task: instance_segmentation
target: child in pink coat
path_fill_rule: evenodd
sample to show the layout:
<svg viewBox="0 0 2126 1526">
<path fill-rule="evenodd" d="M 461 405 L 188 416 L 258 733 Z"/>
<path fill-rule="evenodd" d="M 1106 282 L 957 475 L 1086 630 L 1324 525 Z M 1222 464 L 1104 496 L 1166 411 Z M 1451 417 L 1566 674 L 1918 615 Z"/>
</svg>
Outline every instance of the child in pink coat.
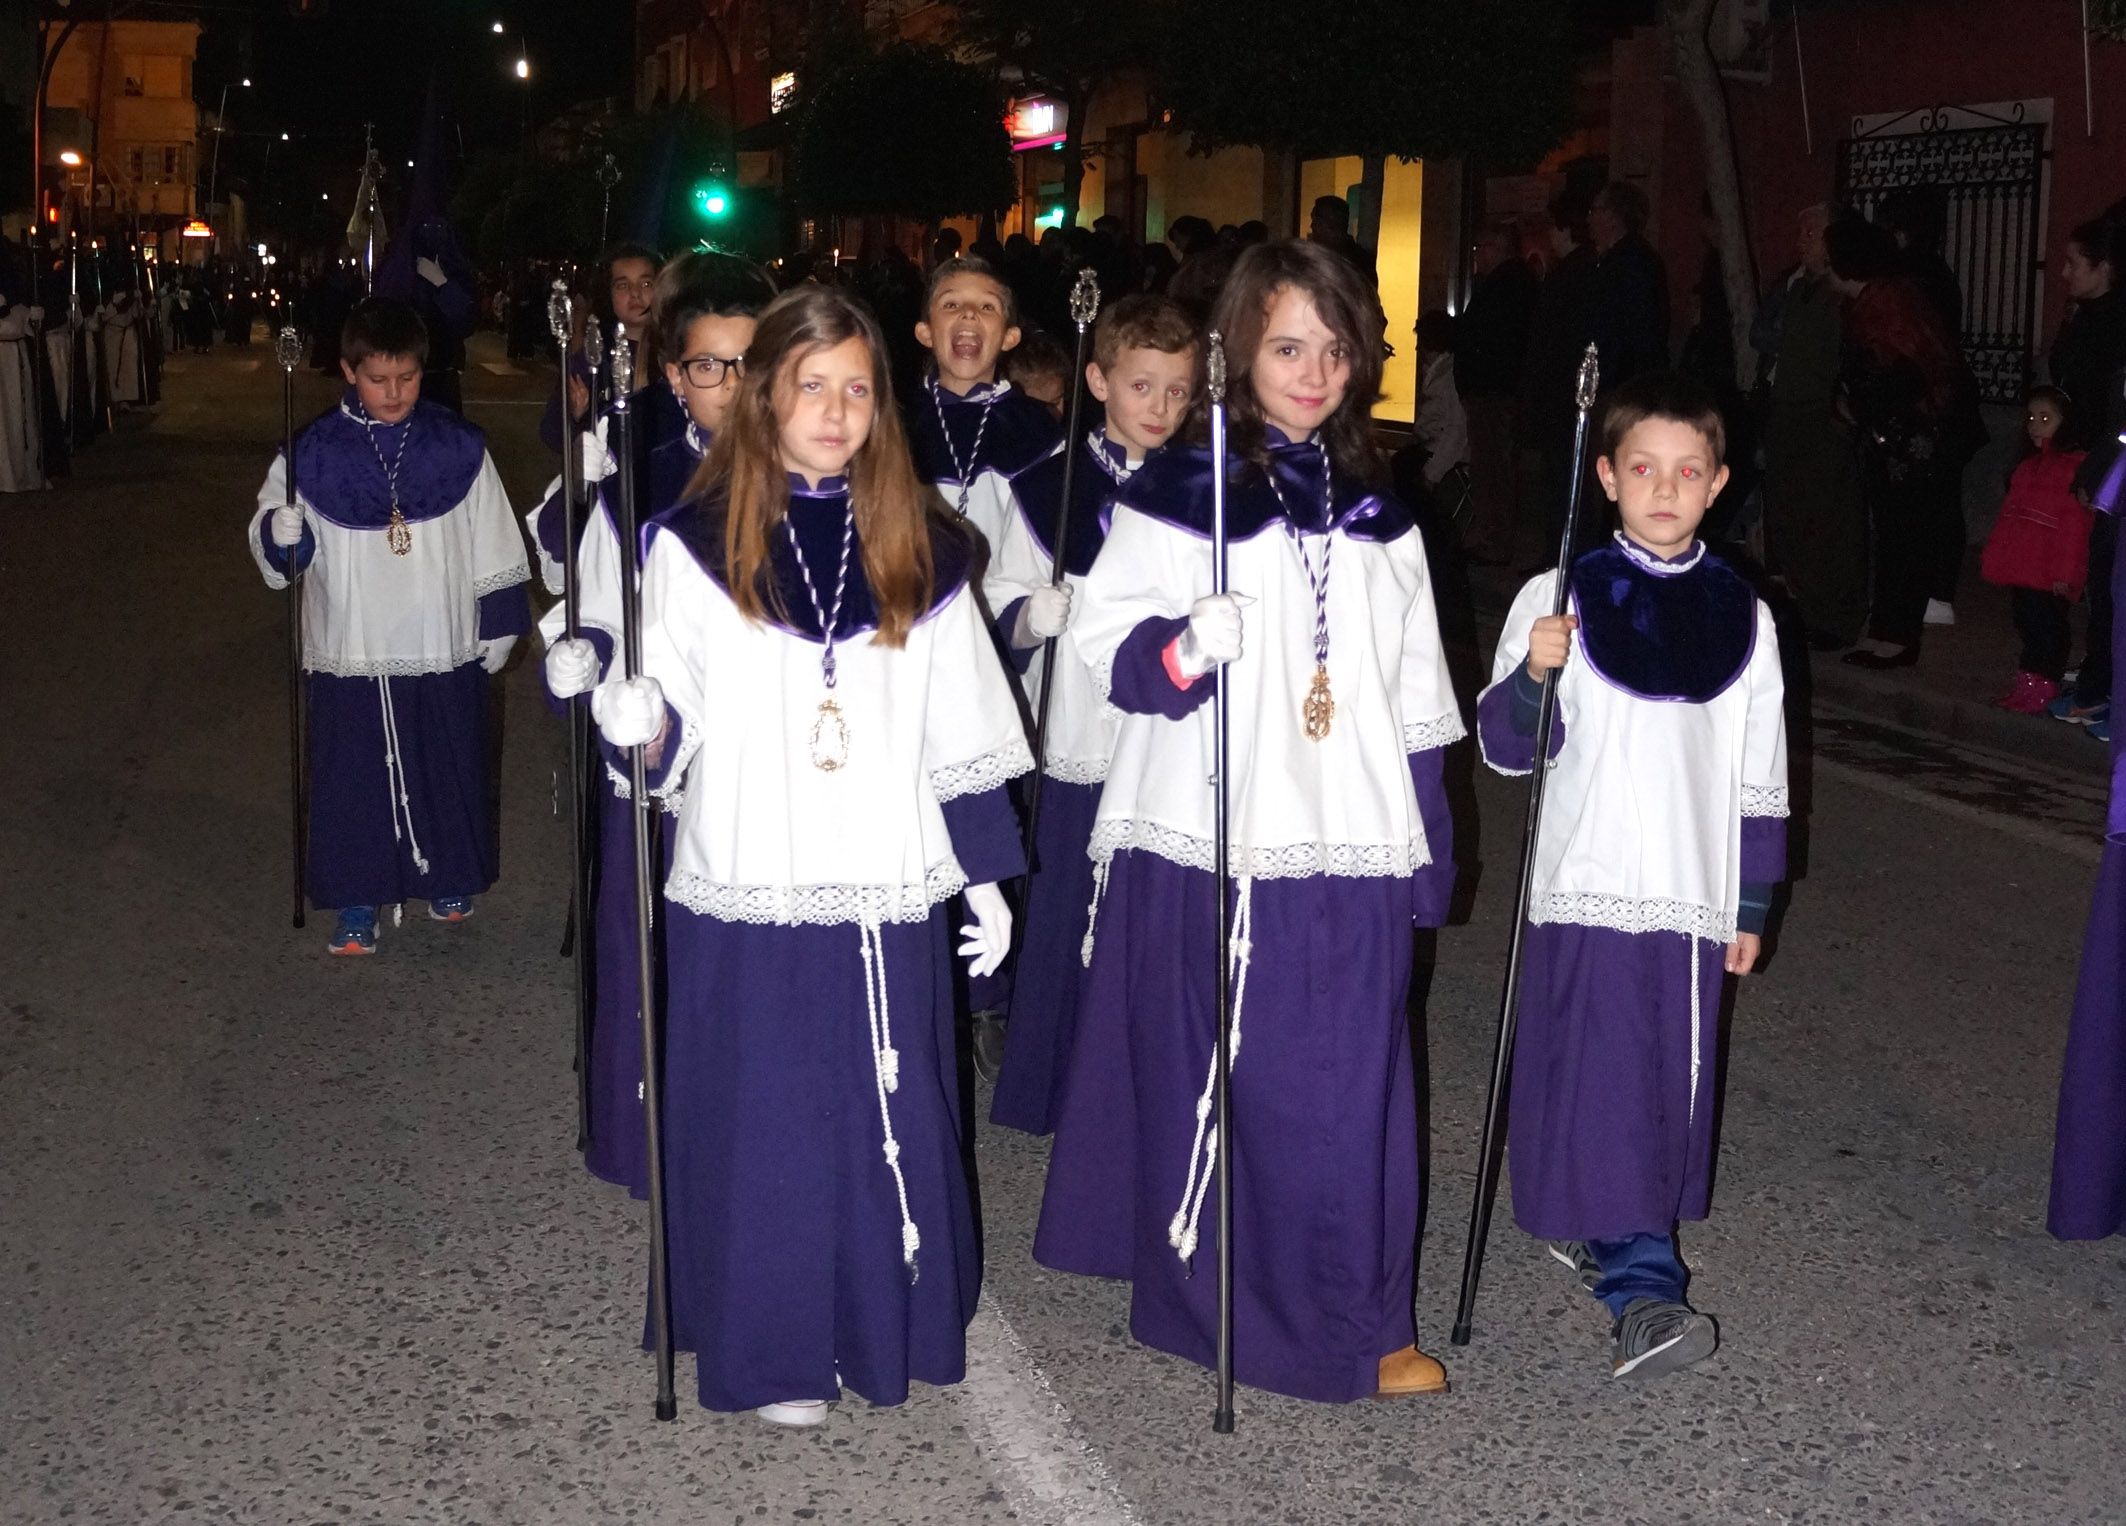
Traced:
<svg viewBox="0 0 2126 1526">
<path fill-rule="evenodd" d="M 2019 668 L 1997 706 L 2020 713 L 2037 714 L 2058 694 L 2070 648 L 2069 608 L 2081 598 L 2086 577 L 2090 512 L 2072 491 L 2072 481 L 2085 453 L 2055 449 L 2052 441 L 2066 413 L 2066 397 L 2056 388 L 2039 385 L 2028 393 L 2026 427 L 2032 448 L 2013 472 L 1999 516 L 1982 554 L 1982 574 L 1986 581 L 2010 588 L 2013 620 L 2022 644 Z"/>
</svg>

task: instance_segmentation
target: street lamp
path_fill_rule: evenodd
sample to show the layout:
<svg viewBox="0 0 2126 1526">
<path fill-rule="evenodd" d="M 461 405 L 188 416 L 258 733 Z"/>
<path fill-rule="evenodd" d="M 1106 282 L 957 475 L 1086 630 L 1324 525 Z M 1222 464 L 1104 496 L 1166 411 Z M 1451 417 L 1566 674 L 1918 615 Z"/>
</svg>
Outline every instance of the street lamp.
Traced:
<svg viewBox="0 0 2126 1526">
<path fill-rule="evenodd" d="M 230 86 L 225 84 L 220 96 L 217 111 L 215 144 L 210 167 L 210 181 L 207 198 L 207 211 L 211 217 L 218 181 L 218 163 L 219 151 L 225 131 L 225 117 L 226 101 Z M 237 83 L 248 90 L 252 83 L 250 77 L 242 77 Z"/>
</svg>

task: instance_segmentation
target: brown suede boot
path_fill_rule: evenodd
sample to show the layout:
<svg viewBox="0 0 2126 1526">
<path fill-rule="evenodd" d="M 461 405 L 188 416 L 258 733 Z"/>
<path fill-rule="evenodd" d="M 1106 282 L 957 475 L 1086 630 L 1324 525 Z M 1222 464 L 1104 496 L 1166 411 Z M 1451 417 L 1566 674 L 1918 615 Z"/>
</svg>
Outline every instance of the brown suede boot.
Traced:
<svg viewBox="0 0 2126 1526">
<path fill-rule="evenodd" d="M 1411 1345 L 1382 1358 L 1379 1364 L 1377 1399 L 1447 1392 L 1449 1385 L 1442 1363 Z"/>
</svg>

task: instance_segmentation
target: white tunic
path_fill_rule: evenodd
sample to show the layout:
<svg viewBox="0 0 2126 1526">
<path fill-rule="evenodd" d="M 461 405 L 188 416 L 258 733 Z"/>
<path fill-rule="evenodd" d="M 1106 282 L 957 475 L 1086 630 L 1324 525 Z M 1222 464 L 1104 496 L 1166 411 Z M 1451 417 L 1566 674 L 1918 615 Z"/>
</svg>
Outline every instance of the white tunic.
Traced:
<svg viewBox="0 0 2126 1526">
<path fill-rule="evenodd" d="M 0 492 L 31 491 L 49 486 L 42 469 L 43 447 L 37 391 L 36 351 L 38 310 L 19 304 L 0 313 Z"/>
<path fill-rule="evenodd" d="M 681 721 L 680 734 L 667 740 L 666 792 L 684 781 L 685 795 L 665 893 L 693 912 L 729 921 L 777 925 L 918 922 L 967 883 L 945 827 L 942 802 L 997 787 L 1032 767 L 1018 711 L 970 586 L 961 585 L 911 631 L 903 649 L 883 648 L 868 631 L 836 645 L 839 703 L 848 732 L 847 762 L 830 773 L 812 765 L 810 736 L 823 698 L 820 645 L 772 625 L 749 623 L 676 534 L 655 533 L 643 572 L 644 665 Z"/>
<path fill-rule="evenodd" d="M 1629 932 L 1672 931 L 1722 943 L 1735 938 L 1741 869 L 1742 818 L 1788 816 L 1783 684 L 1776 631 L 1768 607 L 1757 601 L 1755 646 L 1741 675 L 1713 699 L 1700 703 L 1641 699 L 1611 684 L 1574 650 L 1558 679 L 1558 713 L 1566 735 L 1547 782 L 1529 920 L 1534 924 L 1567 923 Z M 1495 659 L 1493 688 L 1526 663 L 1530 626 L 1553 609 L 1555 572 L 1526 583 L 1509 613 Z M 1485 761 L 1502 774 L 1527 773 L 1487 757 Z"/>
<path fill-rule="evenodd" d="M 1243 655 L 1227 666 L 1232 744 L 1230 868 L 1237 877 L 1408 876 L 1432 861 L 1406 756 L 1465 736 L 1439 638 L 1434 594 L 1421 538 L 1413 527 L 1385 543 L 1334 531 L 1328 584 L 1329 668 L 1336 710 L 1329 734 L 1318 742 L 1305 736 L 1300 715 L 1315 671 L 1315 599 L 1298 551 L 1280 521 L 1229 547 L 1230 588 L 1247 599 Z M 1098 864 L 1125 847 L 1149 851 L 1186 866 L 1210 870 L 1214 865 L 1213 706 L 1206 702 L 1180 721 L 1140 714 L 1123 715 L 1089 851 Z M 1180 617 L 1214 589 L 1211 542 L 1125 505 L 1116 506 L 1107 541 L 1085 584 L 1084 608 L 1074 617 L 1074 634 L 1103 698 L 1110 692 L 1115 654 L 1126 637 L 1147 619 Z M 1309 536 L 1308 552 L 1319 559 L 1321 537 Z"/>
</svg>

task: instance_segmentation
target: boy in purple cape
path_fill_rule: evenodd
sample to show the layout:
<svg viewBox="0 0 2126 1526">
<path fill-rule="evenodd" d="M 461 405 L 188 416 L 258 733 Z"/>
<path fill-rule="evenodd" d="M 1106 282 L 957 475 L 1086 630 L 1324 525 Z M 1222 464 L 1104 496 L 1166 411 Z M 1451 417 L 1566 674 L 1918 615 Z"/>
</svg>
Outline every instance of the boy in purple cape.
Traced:
<svg viewBox="0 0 2126 1526">
<path fill-rule="evenodd" d="M 375 950 L 378 906 L 425 898 L 435 920 L 462 922 L 498 873 L 488 747 L 488 685 L 530 623 L 525 546 L 480 429 L 419 395 L 428 336 L 417 314 L 401 301 L 373 297 L 354 306 L 341 335 L 343 401 L 295 437 L 297 502 L 286 508 L 287 461 L 277 457 L 259 494 L 247 541 L 269 588 L 284 589 L 291 573 L 306 580 L 303 620 L 310 810 L 307 888 L 312 903 L 340 911 L 328 948 L 337 955 L 366 955 Z"/>
<path fill-rule="evenodd" d="M 1528 582 L 1506 618 L 1491 685 L 1478 700 L 1479 740 L 1486 762 L 1503 774 L 1530 773 L 1543 675 L 1559 670 L 1546 807 L 1537 848 L 1508 1116 L 1515 1219 L 1569 1267 L 1612 1317 L 1612 1376 L 1655 1376 L 1703 1359 L 1717 1344 L 1716 1326 L 1689 1306 L 1673 1228 L 1708 1211 L 1723 975 L 1747 975 L 1757 962 L 1773 884 L 1784 877 L 1787 793 L 1782 674 L 1772 617 L 1745 581 L 1695 538 L 1705 511 L 1727 480 L 1722 419 L 1709 391 L 1675 374 L 1648 374 L 1620 388 L 1605 413 L 1598 474 L 1623 523 L 1610 544 L 1577 557 L 1569 571 L 1571 614 L 1553 615 L 1556 573 Z"/>
<path fill-rule="evenodd" d="M 2126 1083 L 2126 787 L 2126 755 L 2116 737 L 2112 740 L 2112 783 L 2105 845 L 2087 930 L 2060 1091 L 2048 1226 L 2054 1237 L 2071 1240 L 2100 1239 L 2126 1231 Z M 2090 504 L 2100 512 L 2116 516 L 2126 512 L 2126 449 L 2121 449 L 2096 487 Z M 2126 557 L 2121 557 L 2111 572 L 2115 603 L 2126 594 Z M 2113 627 L 2114 664 L 2126 659 L 2126 620 Z"/>
</svg>

